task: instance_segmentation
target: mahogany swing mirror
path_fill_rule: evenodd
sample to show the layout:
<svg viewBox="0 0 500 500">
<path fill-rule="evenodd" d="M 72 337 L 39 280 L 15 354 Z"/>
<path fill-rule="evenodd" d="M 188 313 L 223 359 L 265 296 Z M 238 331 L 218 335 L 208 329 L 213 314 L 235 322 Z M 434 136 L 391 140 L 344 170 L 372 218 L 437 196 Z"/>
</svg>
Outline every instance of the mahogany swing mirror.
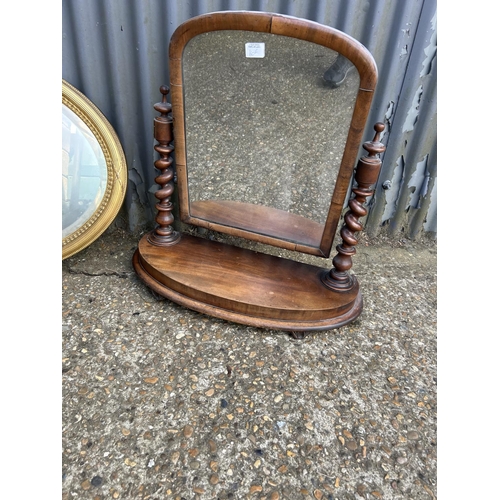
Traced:
<svg viewBox="0 0 500 500">
<path fill-rule="evenodd" d="M 385 150 L 379 138 L 384 124 L 376 123 L 374 140 L 363 145 L 368 154 L 358 160 L 353 191 L 331 269 L 177 231 L 173 214 L 174 173 L 172 155 L 174 149 L 180 219 L 183 223 L 271 246 L 324 259 L 329 256 L 349 188 L 376 83 L 377 71 L 373 58 L 364 46 L 341 31 L 306 20 L 270 13 L 233 11 L 212 13 L 193 18 L 178 27 L 170 42 L 170 80 L 171 106 L 167 101 L 168 87 L 161 86 L 162 100 L 154 108 L 161 114 L 155 118 L 158 182 L 156 228 L 141 239 L 133 259 L 136 272 L 150 288 L 172 301 L 202 313 L 251 326 L 297 332 L 332 329 L 354 320 L 362 311 L 362 299 L 357 280 L 350 270 L 357 240 L 354 234 L 362 229 L 359 219 L 367 213 L 363 203 L 372 195 L 380 168 L 379 154 Z"/>
</svg>

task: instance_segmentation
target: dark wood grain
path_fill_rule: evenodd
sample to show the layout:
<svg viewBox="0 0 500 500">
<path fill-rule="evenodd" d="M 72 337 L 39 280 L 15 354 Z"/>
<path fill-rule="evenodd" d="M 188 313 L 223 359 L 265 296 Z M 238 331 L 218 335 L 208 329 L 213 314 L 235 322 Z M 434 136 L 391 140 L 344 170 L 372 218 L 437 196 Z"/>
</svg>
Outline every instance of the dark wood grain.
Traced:
<svg viewBox="0 0 500 500">
<path fill-rule="evenodd" d="M 333 290 L 349 290 L 355 283 L 354 276 L 348 273 L 352 266 L 352 257 L 356 252 L 355 246 L 359 243 L 355 234 L 363 229 L 360 219 L 368 214 L 365 204 L 368 197 L 372 196 L 374 192 L 373 188 L 378 178 L 381 166 L 381 159 L 377 156 L 385 150 L 385 146 L 380 141 L 380 137 L 385 127 L 383 123 L 377 123 L 374 127 L 376 132 L 373 140 L 363 144 L 363 147 L 369 154 L 359 159 L 355 176 L 356 186 L 352 190 L 355 196 L 349 201 L 349 209 L 344 218 L 344 224 L 341 230 L 342 243 L 336 247 L 338 253 L 333 260 L 333 268 L 323 279 L 324 284 Z"/>
<path fill-rule="evenodd" d="M 160 91 L 162 95 L 162 101 L 154 105 L 156 111 L 160 112 L 160 116 L 154 118 L 154 134 L 155 138 L 158 143 L 154 148 L 156 152 L 160 155 L 159 159 L 155 161 L 155 167 L 161 172 L 154 180 L 161 187 L 156 191 L 155 196 L 159 201 L 156 205 L 157 212 L 156 221 L 157 225 L 155 229 L 148 237 L 150 242 L 155 245 L 162 246 L 169 246 L 176 243 L 180 237 L 179 233 L 174 230 L 173 226 L 174 218 L 172 213 L 173 207 L 171 200 L 174 190 L 174 185 L 173 180 L 174 174 L 172 166 L 173 161 L 171 154 L 174 149 L 172 144 L 173 138 L 171 110 L 171 104 L 167 102 L 167 96 L 170 89 L 166 86 L 161 86 Z"/>
<path fill-rule="evenodd" d="M 361 298 L 357 285 L 347 293 L 334 292 L 322 285 L 321 278 L 327 269 L 184 234 L 177 244 L 166 249 L 150 244 L 146 238 L 142 238 L 134 259 L 134 268 L 146 284 L 160 294 L 175 302 L 200 312 L 237 322 L 260 327 L 302 331 L 334 328 L 357 317 L 361 311 Z"/>
<path fill-rule="evenodd" d="M 196 224 L 211 229 L 218 230 L 220 225 L 224 225 L 230 228 L 242 229 L 250 233 L 245 236 L 249 239 L 262 242 L 263 237 L 277 238 L 290 243 L 288 249 L 297 250 L 305 246 L 310 248 L 309 254 L 315 252 L 315 255 L 326 256 L 317 251 L 322 235 L 323 225 L 298 215 L 274 208 L 229 200 L 208 200 L 191 202 L 191 216 L 199 219 Z M 192 218 L 184 221 L 191 224 Z M 213 223 L 215 219 L 217 224 Z"/>
</svg>

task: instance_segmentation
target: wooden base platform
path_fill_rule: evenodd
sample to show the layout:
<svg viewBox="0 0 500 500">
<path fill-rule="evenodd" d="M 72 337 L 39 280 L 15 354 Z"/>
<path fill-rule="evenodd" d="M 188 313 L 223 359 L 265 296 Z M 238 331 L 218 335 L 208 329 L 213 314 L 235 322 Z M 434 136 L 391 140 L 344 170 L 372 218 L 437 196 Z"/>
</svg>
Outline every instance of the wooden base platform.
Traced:
<svg viewBox="0 0 500 500">
<path fill-rule="evenodd" d="M 362 299 L 357 281 L 350 290 L 340 292 L 332 291 L 322 284 L 321 277 L 327 269 L 188 235 L 183 233 L 178 242 L 169 246 L 157 246 L 150 243 L 147 234 L 142 238 L 133 258 L 134 267 L 138 275 L 152 290 L 176 303 L 202 313 L 230 321 L 261 328 L 303 332 L 336 328 L 354 320 L 362 312 Z"/>
</svg>

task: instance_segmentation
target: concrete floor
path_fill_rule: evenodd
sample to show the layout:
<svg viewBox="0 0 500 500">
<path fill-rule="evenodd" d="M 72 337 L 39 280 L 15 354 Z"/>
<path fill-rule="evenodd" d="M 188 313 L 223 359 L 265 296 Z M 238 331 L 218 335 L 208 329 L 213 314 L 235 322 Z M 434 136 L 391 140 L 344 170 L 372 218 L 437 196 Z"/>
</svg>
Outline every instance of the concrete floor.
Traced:
<svg viewBox="0 0 500 500">
<path fill-rule="evenodd" d="M 436 497 L 436 243 L 361 239 L 353 268 L 359 280 L 364 297 L 364 311 L 356 321 L 337 330 L 316 333 L 299 342 L 281 331 L 267 331 L 235 324 L 201 315 L 155 296 L 135 275 L 131 261 L 139 237 L 112 228 L 86 249 L 63 262 L 62 286 L 63 424 L 63 499 L 214 499 L 238 498 L 281 499 L 357 499 L 380 498 L 423 500 Z"/>
</svg>

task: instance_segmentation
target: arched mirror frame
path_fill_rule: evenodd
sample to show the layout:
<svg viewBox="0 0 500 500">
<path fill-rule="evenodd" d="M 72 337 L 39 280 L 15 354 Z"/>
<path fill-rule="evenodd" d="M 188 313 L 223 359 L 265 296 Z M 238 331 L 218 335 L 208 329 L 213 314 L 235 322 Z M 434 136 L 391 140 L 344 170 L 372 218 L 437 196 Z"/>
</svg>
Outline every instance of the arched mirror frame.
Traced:
<svg viewBox="0 0 500 500">
<path fill-rule="evenodd" d="M 259 12 L 236 11 L 209 13 L 189 20 L 178 27 L 171 39 L 169 52 L 171 97 L 174 126 L 180 217 L 182 222 L 253 240 L 283 248 L 323 257 L 327 257 L 330 253 L 358 153 L 377 80 L 377 69 L 373 57 L 363 45 L 349 36 L 335 29 L 310 21 L 282 15 Z M 201 218 L 199 213 L 193 214 L 189 200 L 184 93 L 183 88 L 183 52 L 188 42 L 199 34 L 219 30 L 240 30 L 274 34 L 291 37 L 318 44 L 331 49 L 343 55 L 353 63 L 359 74 L 359 86 L 345 147 L 328 213 L 324 226 L 311 221 L 311 238 L 306 244 L 300 242 L 291 225 L 287 226 L 285 216 L 278 236 L 262 235 L 257 229 L 253 231 L 231 226 L 230 221 L 226 224 L 211 220 L 209 215 Z"/>
<path fill-rule="evenodd" d="M 126 162 L 123 150 L 118 137 L 110 123 L 99 109 L 82 93 L 66 81 L 62 79 L 62 104 L 76 114 L 87 126 L 99 144 L 106 162 L 107 174 L 106 187 L 101 201 L 93 213 L 74 231 L 62 239 L 62 256 L 63 260 L 75 254 L 85 248 L 97 239 L 109 226 L 115 218 L 123 202 L 126 190 L 127 174 Z"/>
</svg>

